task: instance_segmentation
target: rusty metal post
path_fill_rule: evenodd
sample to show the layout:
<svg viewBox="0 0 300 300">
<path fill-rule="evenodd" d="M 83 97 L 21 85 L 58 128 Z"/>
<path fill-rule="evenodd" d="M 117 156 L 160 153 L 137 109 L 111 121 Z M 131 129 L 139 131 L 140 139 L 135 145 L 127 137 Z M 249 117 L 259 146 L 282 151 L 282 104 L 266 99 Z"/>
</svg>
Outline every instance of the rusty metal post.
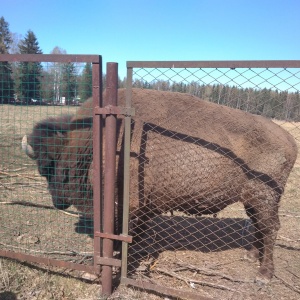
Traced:
<svg viewBox="0 0 300 300">
<path fill-rule="evenodd" d="M 114 114 L 110 114 L 106 115 L 105 124 L 105 132 L 104 136 L 105 140 L 105 145 L 104 152 L 105 150 L 104 172 L 105 170 L 104 179 L 104 199 L 103 222 L 103 232 L 106 234 L 114 234 L 114 206 L 115 186 L 116 164 L 116 154 L 117 122 L 117 116 Z M 118 63 L 107 63 L 107 73 L 105 106 L 117 106 L 118 78 Z M 109 296 L 112 292 L 112 266 L 104 265 L 102 269 L 102 295 Z M 113 258 L 113 240 L 108 238 L 103 238 L 103 258 Z"/>
<path fill-rule="evenodd" d="M 123 205 L 123 230 L 122 232 L 124 236 L 127 236 L 129 232 L 129 213 L 130 181 L 130 146 L 131 124 L 131 115 L 126 115 L 125 118 L 125 130 L 124 153 L 124 182 Z M 132 84 L 133 68 L 127 68 L 127 76 L 126 99 L 126 107 L 129 108 L 131 107 L 132 90 Z M 128 257 L 128 243 L 124 242 L 122 244 L 122 256 L 121 279 L 122 283 L 122 279 L 127 277 Z"/>
<path fill-rule="evenodd" d="M 93 119 L 93 198 L 94 220 L 94 232 L 101 232 L 101 214 L 102 192 L 102 137 L 102 116 L 94 114 Z M 99 64 L 93 62 L 92 69 L 93 75 L 92 79 L 93 89 L 93 107 L 102 107 L 103 103 L 102 96 L 102 63 L 101 58 Z M 99 236 L 94 235 L 94 267 L 100 275 L 100 267 L 97 262 L 97 258 L 101 256 L 101 240 Z"/>
</svg>

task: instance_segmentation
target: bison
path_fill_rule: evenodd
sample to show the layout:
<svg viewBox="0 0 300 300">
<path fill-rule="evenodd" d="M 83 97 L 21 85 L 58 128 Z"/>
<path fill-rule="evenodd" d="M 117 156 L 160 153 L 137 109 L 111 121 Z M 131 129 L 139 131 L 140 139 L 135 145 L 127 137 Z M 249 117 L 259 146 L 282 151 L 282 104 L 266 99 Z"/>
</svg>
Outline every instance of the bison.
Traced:
<svg viewBox="0 0 300 300">
<path fill-rule="evenodd" d="M 254 226 L 254 241 L 247 257 L 252 260 L 260 259 L 260 266 L 256 281 L 264 283 L 268 282 L 274 274 L 273 251 L 276 236 L 280 226 L 278 214 L 279 202 L 284 190 L 286 182 L 297 156 L 297 146 L 292 136 L 273 122 L 263 117 L 208 102 L 188 94 L 139 89 L 132 89 L 132 103 L 137 111 L 132 123 L 132 137 L 130 159 L 130 213 L 133 220 L 150 218 L 154 215 L 177 209 L 195 215 L 215 213 L 238 201 L 242 203 Z M 88 100 L 75 114 L 45 120 L 36 124 L 31 134 L 23 138 L 22 147 L 25 152 L 36 161 L 40 174 L 47 178 L 49 190 L 52 196 L 54 206 L 62 210 L 72 205 L 89 218 L 93 216 L 92 195 L 93 169 L 92 144 L 92 101 Z M 117 159 L 116 198 L 122 194 L 122 154 L 124 125 L 123 118 L 118 117 L 118 144 Z M 125 106 L 125 89 L 119 89 L 118 94 L 119 106 Z"/>
</svg>

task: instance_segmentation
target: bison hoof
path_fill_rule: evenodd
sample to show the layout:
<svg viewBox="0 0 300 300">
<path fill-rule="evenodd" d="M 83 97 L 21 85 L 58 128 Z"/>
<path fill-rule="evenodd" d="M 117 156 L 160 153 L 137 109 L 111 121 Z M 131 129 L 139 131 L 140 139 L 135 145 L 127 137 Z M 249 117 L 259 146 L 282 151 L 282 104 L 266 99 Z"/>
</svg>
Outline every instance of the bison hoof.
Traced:
<svg viewBox="0 0 300 300">
<path fill-rule="evenodd" d="M 258 274 L 257 275 L 255 281 L 258 285 L 264 285 L 268 284 L 271 280 L 274 272 L 271 270 L 263 267 L 263 268 L 261 267 Z"/>
<path fill-rule="evenodd" d="M 270 281 L 272 279 L 261 275 L 260 273 L 259 275 L 257 275 L 255 279 L 255 283 L 261 286 L 268 284 Z"/>
</svg>

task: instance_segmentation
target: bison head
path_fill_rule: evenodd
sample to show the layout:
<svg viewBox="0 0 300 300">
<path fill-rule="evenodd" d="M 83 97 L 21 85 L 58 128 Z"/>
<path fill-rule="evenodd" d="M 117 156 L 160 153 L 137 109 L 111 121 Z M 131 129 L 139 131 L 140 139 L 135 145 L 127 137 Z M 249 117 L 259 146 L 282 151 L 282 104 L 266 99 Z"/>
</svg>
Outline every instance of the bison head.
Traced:
<svg viewBox="0 0 300 300">
<path fill-rule="evenodd" d="M 52 200 L 55 207 L 59 209 L 65 209 L 74 204 L 78 209 L 82 211 L 83 203 L 84 202 L 85 207 L 89 207 L 86 202 L 92 199 L 92 190 L 89 176 L 92 159 L 92 151 L 91 142 L 92 144 L 91 131 L 92 123 L 91 118 L 76 120 L 71 114 L 56 118 L 50 118 L 37 124 L 29 136 L 24 136 L 22 142 L 22 148 L 26 154 L 37 162 L 39 173 L 47 179 L 48 183 L 48 188 L 52 196 Z"/>
</svg>

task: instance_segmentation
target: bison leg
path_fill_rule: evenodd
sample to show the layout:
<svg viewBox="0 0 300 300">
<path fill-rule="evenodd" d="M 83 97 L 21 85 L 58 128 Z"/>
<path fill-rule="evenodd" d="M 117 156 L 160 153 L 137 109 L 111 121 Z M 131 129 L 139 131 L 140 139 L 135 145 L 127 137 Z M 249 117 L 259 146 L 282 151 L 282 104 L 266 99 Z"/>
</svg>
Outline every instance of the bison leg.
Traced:
<svg viewBox="0 0 300 300">
<path fill-rule="evenodd" d="M 265 201 L 260 201 L 259 205 L 254 207 L 250 205 L 246 206 L 246 211 L 248 215 L 251 219 L 253 223 L 255 230 L 255 240 L 249 252 L 248 257 L 250 260 L 259 259 L 261 264 L 258 275 L 256 277 L 256 283 L 268 283 L 273 276 L 274 272 L 273 255 L 273 251 L 276 238 L 280 225 L 278 214 L 278 201 L 276 200 L 269 201 L 263 200 Z"/>
<path fill-rule="evenodd" d="M 251 246 L 251 247 L 245 256 L 245 258 L 251 262 L 254 262 L 258 260 L 262 255 L 262 251 L 259 250 L 264 248 L 263 247 L 263 238 L 261 233 L 258 228 L 257 224 L 257 220 L 254 208 L 248 205 L 245 207 L 247 215 L 251 220 L 254 227 L 254 240 Z"/>
</svg>

